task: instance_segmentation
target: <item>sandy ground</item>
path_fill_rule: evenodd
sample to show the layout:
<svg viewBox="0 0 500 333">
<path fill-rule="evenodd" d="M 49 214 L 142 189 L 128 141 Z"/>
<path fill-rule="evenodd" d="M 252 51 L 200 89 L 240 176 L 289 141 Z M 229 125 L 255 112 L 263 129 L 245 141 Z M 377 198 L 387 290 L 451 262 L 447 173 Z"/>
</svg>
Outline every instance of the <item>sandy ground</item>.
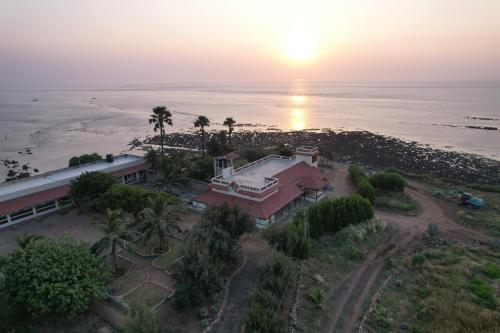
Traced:
<svg viewBox="0 0 500 333">
<path fill-rule="evenodd" d="M 27 223 L 15 225 L 4 230 L 0 230 L 0 253 L 7 253 L 17 245 L 17 237 L 26 234 L 33 234 L 58 237 L 67 236 L 90 243 L 97 241 L 102 235 L 98 225 L 92 223 L 92 217 L 86 214 L 78 214 L 77 210 L 73 210 L 66 214 L 57 214 L 49 216 L 37 221 L 27 222 Z"/>
</svg>

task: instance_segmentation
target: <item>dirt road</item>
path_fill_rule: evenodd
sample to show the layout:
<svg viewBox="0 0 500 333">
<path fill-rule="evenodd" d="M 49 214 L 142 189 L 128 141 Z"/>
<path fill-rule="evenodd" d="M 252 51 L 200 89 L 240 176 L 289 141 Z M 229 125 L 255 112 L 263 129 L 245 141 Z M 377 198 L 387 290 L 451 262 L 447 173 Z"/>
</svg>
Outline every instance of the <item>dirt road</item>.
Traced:
<svg viewBox="0 0 500 333">
<path fill-rule="evenodd" d="M 429 223 L 437 224 L 441 233 L 447 234 L 451 238 L 462 240 L 476 240 L 480 242 L 489 242 L 489 237 L 479 231 L 467 228 L 458 224 L 447 214 L 449 210 L 444 207 L 445 203 L 439 203 L 429 194 L 415 187 L 409 187 L 406 192 L 419 203 L 422 213 L 417 216 L 406 216 L 384 211 L 376 210 L 376 217 L 386 220 L 390 231 L 387 239 L 376 248 L 365 258 L 360 266 L 352 275 L 344 285 L 334 292 L 336 303 L 327 332 L 354 332 L 362 315 L 363 307 L 377 278 L 383 269 L 385 261 L 389 258 L 399 255 L 405 252 L 412 252 L 422 245 L 421 239 L 427 228 Z"/>
</svg>

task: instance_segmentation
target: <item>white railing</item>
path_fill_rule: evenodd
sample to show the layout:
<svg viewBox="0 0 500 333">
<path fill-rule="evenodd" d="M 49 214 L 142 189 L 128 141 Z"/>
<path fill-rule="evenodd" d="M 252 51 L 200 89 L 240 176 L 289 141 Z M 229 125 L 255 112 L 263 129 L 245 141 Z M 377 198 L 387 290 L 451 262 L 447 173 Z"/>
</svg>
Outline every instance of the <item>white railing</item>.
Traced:
<svg viewBox="0 0 500 333">
<path fill-rule="evenodd" d="M 317 147 L 307 146 L 301 146 L 297 148 L 296 151 L 297 152 L 313 153 L 318 151 L 318 149 Z"/>
</svg>

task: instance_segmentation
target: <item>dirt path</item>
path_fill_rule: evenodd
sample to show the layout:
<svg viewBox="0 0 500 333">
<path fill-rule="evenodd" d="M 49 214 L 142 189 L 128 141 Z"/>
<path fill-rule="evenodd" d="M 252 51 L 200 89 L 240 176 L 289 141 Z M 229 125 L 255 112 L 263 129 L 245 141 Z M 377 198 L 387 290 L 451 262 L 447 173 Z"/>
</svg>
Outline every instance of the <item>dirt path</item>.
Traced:
<svg viewBox="0 0 500 333">
<path fill-rule="evenodd" d="M 383 269 L 386 259 L 399 255 L 407 251 L 412 251 L 421 246 L 421 238 L 426 231 L 429 223 L 434 223 L 438 225 L 441 232 L 453 238 L 463 240 L 477 240 L 481 242 L 486 242 L 491 238 L 477 230 L 470 229 L 456 223 L 446 212 L 442 203 L 438 203 L 431 195 L 415 187 L 407 188 L 407 193 L 421 205 L 422 213 L 417 216 L 406 216 L 384 211 L 376 210 L 376 216 L 387 221 L 390 232 L 388 238 L 374 249 L 363 261 L 360 266 L 352 275 L 346 283 L 333 293 L 336 299 L 336 303 L 327 332 L 354 332 L 362 315 L 363 307 L 379 275 Z"/>
<path fill-rule="evenodd" d="M 241 326 L 242 320 L 251 297 L 252 290 L 257 287 L 258 281 L 258 266 L 264 259 L 268 257 L 270 252 L 274 251 L 269 247 L 267 242 L 259 234 L 254 234 L 246 236 L 242 240 L 242 249 L 247 259 L 245 266 L 233 278 L 230 284 L 227 302 L 222 318 L 213 328 L 210 332 L 227 333 L 237 332 Z"/>
</svg>

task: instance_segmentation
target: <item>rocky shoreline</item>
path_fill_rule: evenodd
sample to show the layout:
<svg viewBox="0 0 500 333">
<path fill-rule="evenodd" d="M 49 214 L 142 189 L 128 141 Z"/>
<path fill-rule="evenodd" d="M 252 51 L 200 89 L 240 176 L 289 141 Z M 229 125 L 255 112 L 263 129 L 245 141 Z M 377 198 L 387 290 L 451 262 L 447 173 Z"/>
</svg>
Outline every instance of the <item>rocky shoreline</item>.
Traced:
<svg viewBox="0 0 500 333">
<path fill-rule="evenodd" d="M 346 162 L 350 161 L 359 163 L 369 168 L 378 169 L 393 167 L 408 173 L 420 175 L 427 175 L 438 178 L 447 178 L 468 183 L 489 184 L 500 184 L 500 161 L 487 158 L 477 155 L 437 149 L 430 146 L 364 131 L 339 131 L 324 130 L 320 131 L 294 131 L 290 132 L 274 131 L 243 131 L 233 133 L 233 143 L 237 146 L 249 146 L 263 149 L 283 144 L 288 144 L 294 146 L 305 145 L 318 146 L 323 153 L 327 152 L 333 154 L 336 161 Z M 172 133 L 167 136 L 166 145 L 194 149 L 199 148 L 199 133 Z M 159 137 L 154 137 L 135 141 L 134 147 L 143 144 L 159 144 Z M 216 132 L 212 132 L 208 135 L 212 135 Z"/>
</svg>

